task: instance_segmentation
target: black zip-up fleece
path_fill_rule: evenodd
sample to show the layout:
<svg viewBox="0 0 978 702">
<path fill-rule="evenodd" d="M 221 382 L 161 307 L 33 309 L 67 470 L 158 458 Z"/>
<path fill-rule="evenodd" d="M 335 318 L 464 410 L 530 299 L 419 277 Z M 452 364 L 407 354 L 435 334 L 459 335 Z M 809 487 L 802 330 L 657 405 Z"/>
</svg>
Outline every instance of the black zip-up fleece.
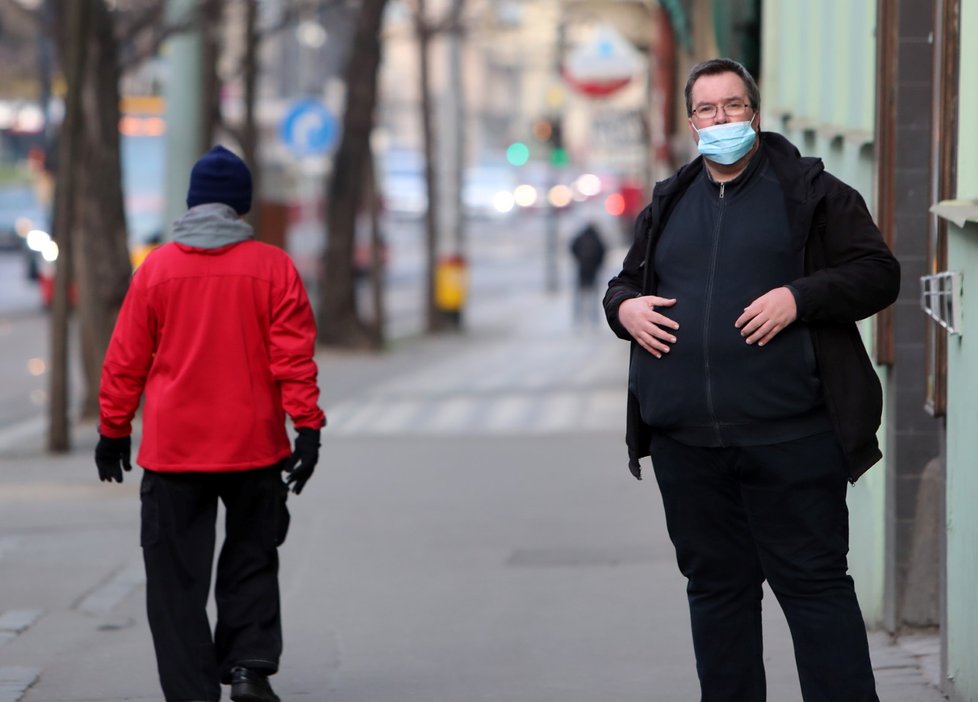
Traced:
<svg viewBox="0 0 978 702">
<path fill-rule="evenodd" d="M 833 428 L 846 455 L 851 480 L 855 480 L 882 457 L 875 435 L 881 420 L 883 390 L 854 323 L 885 308 L 897 298 L 900 281 L 899 264 L 886 245 L 859 193 L 824 170 L 821 159 L 801 156 L 797 149 L 781 135 L 762 131 L 760 149 L 780 187 L 791 240 L 802 243 L 803 272 L 789 283 L 797 304 L 799 322 L 807 324 L 811 332 L 822 395 Z M 650 204 L 640 214 L 636 222 L 634 243 L 624 259 L 622 271 L 610 282 L 603 302 L 610 327 L 620 338 L 633 342 L 632 364 L 636 356 L 634 341 L 618 320 L 618 307 L 627 298 L 660 293 L 660 279 L 654 263 L 662 236 L 682 197 L 705 170 L 700 156 L 670 178 L 656 184 Z M 652 428 L 642 420 L 639 398 L 629 390 L 626 436 L 630 471 L 640 477 L 639 458 L 648 456 Z M 772 208 L 758 217 L 758 222 L 769 217 L 781 208 Z M 683 300 L 665 313 L 673 317 Z M 679 328 L 677 345 L 682 342 L 685 328 Z M 704 382 L 702 372 L 691 381 Z M 750 349 L 763 354 L 774 346 L 767 349 Z"/>
<path fill-rule="evenodd" d="M 693 180 L 678 201 L 659 238 L 654 257 L 658 295 L 679 301 L 663 312 L 681 325 L 671 351 L 658 360 L 638 344 L 633 345 L 628 389 L 638 398 L 644 423 L 684 443 L 697 446 L 739 446 L 781 443 L 832 429 L 822 398 L 811 334 L 804 321 L 791 325 L 763 347 L 747 344 L 733 323 L 753 300 L 772 289 L 786 285 L 803 274 L 803 239 L 793 239 L 780 186 L 762 148 L 739 177 L 724 183 L 714 182 L 704 170 Z"/>
</svg>

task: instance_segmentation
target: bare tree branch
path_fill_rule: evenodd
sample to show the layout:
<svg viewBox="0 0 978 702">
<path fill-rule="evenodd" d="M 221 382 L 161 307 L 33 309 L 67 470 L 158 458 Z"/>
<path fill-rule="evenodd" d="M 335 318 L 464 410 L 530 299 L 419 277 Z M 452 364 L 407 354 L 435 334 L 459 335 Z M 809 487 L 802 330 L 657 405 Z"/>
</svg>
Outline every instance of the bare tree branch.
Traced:
<svg viewBox="0 0 978 702">
<path fill-rule="evenodd" d="M 200 0 L 186 16 L 177 21 L 166 24 L 156 30 L 162 20 L 162 6 L 147 9 L 144 13 L 139 13 L 125 29 L 119 31 L 117 35 L 122 44 L 120 52 L 120 66 L 125 70 L 141 63 L 158 54 L 163 44 L 172 36 L 186 32 L 199 26 L 203 18 L 216 6 L 220 4 L 220 0 Z M 139 45 L 137 39 L 139 34 L 148 35 L 143 45 Z"/>
<path fill-rule="evenodd" d="M 114 19 L 117 29 L 116 34 L 119 41 L 123 42 L 134 36 L 153 29 L 161 24 L 164 8 L 162 2 L 153 5 L 125 12 L 114 12 Z"/>
<path fill-rule="evenodd" d="M 417 0 L 412 0 L 410 4 L 413 10 L 412 14 L 416 31 L 419 37 L 430 39 L 439 34 L 454 31 L 461 31 L 465 28 L 462 19 L 462 13 L 464 9 L 465 0 L 454 0 L 451 7 L 444 17 L 437 21 L 426 21 L 419 11 L 419 4 Z"/>
</svg>

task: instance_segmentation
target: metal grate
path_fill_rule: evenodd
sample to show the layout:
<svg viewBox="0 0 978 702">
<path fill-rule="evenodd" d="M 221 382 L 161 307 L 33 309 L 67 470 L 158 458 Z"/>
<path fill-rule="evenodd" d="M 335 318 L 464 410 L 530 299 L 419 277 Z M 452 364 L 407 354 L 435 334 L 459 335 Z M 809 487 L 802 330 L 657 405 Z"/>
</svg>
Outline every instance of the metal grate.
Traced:
<svg viewBox="0 0 978 702">
<path fill-rule="evenodd" d="M 950 334 L 961 334 L 960 317 L 961 273 L 945 271 L 921 277 L 921 307 L 924 312 L 944 328 Z"/>
</svg>

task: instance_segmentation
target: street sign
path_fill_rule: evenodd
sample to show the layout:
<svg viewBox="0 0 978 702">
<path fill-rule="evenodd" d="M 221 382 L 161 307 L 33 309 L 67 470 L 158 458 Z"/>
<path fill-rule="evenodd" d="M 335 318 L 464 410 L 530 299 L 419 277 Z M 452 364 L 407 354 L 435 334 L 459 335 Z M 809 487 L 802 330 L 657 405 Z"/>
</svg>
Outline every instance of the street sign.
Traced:
<svg viewBox="0 0 978 702">
<path fill-rule="evenodd" d="M 609 24 L 601 24 L 596 28 L 590 41 L 579 46 L 570 53 L 562 68 L 562 74 L 567 83 L 577 91 L 591 97 L 603 97 L 611 94 L 626 86 L 640 70 L 642 66 L 642 58 L 636 49 Z"/>
<path fill-rule="evenodd" d="M 291 150 L 299 156 L 308 156 L 325 154 L 332 148 L 336 140 L 338 130 L 336 118 L 322 103 L 311 99 L 297 101 L 291 106 L 280 124 L 279 133 L 282 142 Z"/>
</svg>

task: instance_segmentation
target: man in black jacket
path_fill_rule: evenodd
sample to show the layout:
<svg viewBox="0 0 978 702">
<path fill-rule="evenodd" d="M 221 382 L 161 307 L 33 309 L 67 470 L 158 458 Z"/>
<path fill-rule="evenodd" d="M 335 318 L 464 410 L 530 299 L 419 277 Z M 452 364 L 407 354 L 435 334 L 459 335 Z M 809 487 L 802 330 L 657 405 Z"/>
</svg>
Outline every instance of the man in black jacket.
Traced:
<svg viewBox="0 0 978 702">
<path fill-rule="evenodd" d="M 599 320 L 598 291 L 596 285 L 598 274 L 605 260 L 606 248 L 595 223 L 587 222 L 571 241 L 570 251 L 576 262 L 577 272 L 573 312 L 575 322 L 585 322 L 596 326 Z"/>
<path fill-rule="evenodd" d="M 693 67 L 684 90 L 690 127 L 701 156 L 655 187 L 651 203 L 637 219 L 634 242 L 603 300 L 608 322 L 618 336 L 632 342 L 629 378 L 627 440 L 631 473 L 641 480 L 640 457 L 651 456 L 679 566 L 686 578 L 694 646 L 703 702 L 761 702 L 766 696 L 761 637 L 761 584 L 767 580 L 783 609 L 792 634 L 803 697 L 806 702 L 877 702 L 864 624 L 847 567 L 848 536 L 847 485 L 881 458 L 876 436 L 882 409 L 880 384 L 854 323 L 892 304 L 899 290 L 899 268 L 858 193 L 825 171 L 819 159 L 805 158 L 781 135 L 759 131 L 760 93 L 752 76 L 737 62 L 716 58 Z"/>
</svg>

